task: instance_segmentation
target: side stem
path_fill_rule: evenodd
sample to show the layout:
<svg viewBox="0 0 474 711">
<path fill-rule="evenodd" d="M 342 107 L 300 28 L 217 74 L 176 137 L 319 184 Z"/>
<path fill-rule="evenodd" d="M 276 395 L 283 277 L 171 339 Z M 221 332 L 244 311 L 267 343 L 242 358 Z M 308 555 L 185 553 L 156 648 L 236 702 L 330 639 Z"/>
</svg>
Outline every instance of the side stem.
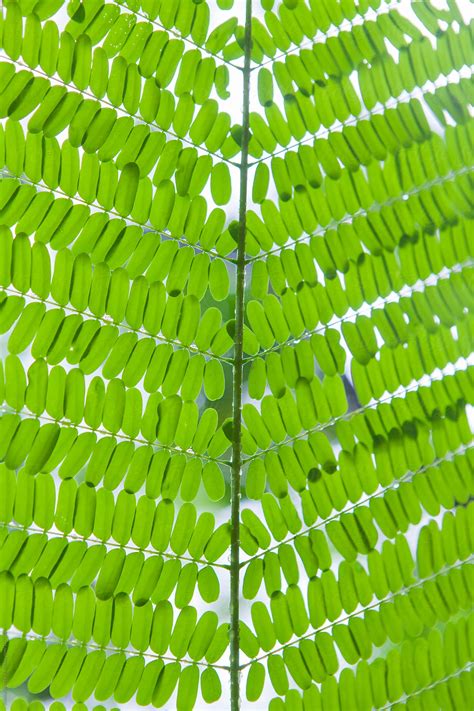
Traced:
<svg viewBox="0 0 474 711">
<path fill-rule="evenodd" d="M 235 325 L 235 334 L 233 368 L 233 436 L 231 482 L 231 548 L 230 571 L 230 677 L 231 711 L 239 711 L 240 705 L 240 661 L 239 657 L 240 645 L 239 624 L 240 616 L 239 611 L 240 545 L 241 447 L 242 426 L 241 415 L 243 375 L 243 340 L 244 316 L 245 268 L 246 264 L 245 248 L 248 172 L 250 75 L 252 0 L 246 0 L 246 8 L 244 48 L 242 137 L 240 175 L 239 228 L 236 268 Z"/>
</svg>

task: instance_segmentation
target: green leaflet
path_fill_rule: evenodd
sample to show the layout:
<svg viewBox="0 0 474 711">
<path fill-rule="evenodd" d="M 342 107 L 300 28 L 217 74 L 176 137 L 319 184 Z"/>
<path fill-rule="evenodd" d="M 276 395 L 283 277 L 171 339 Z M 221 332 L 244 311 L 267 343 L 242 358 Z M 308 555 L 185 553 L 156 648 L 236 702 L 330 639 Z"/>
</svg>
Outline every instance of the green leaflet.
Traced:
<svg viewBox="0 0 474 711">
<path fill-rule="evenodd" d="M 2 11 L 0 78 L 0 339 L 0 609 L 2 680 L 12 709 L 63 710 L 72 698 L 76 711 L 126 705 L 189 709 L 207 706 L 283 709 L 468 708 L 471 700 L 473 507 L 471 409 L 473 402 L 472 191 L 471 30 L 462 7 L 440 4 L 301 0 L 249 0 L 245 9 L 230 0 L 124 0 L 120 3 L 8 0 Z"/>
</svg>

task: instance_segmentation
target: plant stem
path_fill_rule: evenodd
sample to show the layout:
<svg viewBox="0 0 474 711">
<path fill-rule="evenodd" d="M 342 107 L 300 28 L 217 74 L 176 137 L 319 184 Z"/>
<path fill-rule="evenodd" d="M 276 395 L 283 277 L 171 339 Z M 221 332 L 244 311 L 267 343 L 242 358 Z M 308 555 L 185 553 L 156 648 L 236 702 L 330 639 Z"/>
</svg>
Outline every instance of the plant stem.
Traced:
<svg viewBox="0 0 474 711">
<path fill-rule="evenodd" d="M 230 572 L 230 677 L 231 711 L 238 711 L 240 707 L 239 653 L 240 649 L 239 621 L 240 573 L 240 548 L 241 444 L 242 425 L 241 416 L 243 376 L 243 348 L 245 269 L 246 265 L 245 252 L 248 170 L 250 79 L 251 29 L 252 0 L 246 0 L 245 36 L 244 42 L 243 95 L 242 136 L 240 174 L 239 225 L 236 270 L 235 333 L 233 371 L 233 431 L 231 489 L 231 549 Z"/>
</svg>

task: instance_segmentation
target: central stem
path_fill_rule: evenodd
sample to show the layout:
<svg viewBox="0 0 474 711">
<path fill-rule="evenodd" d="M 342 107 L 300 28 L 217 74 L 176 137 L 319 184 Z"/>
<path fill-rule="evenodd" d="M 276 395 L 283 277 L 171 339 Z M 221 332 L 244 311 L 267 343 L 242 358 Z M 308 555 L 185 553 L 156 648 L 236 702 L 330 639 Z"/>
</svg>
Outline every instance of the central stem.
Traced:
<svg viewBox="0 0 474 711">
<path fill-rule="evenodd" d="M 240 687 L 239 653 L 240 649 L 239 620 L 240 576 L 240 539 L 241 451 L 242 423 L 241 419 L 243 372 L 243 348 L 245 269 L 246 264 L 245 251 L 248 171 L 249 118 L 250 84 L 251 30 L 251 0 L 246 0 L 244 51 L 242 136 L 240 174 L 239 225 L 236 271 L 235 318 L 235 335 L 233 369 L 233 432 L 231 490 L 231 549 L 230 572 L 230 675 L 231 711 L 238 711 L 240 707 L 239 691 Z"/>
</svg>

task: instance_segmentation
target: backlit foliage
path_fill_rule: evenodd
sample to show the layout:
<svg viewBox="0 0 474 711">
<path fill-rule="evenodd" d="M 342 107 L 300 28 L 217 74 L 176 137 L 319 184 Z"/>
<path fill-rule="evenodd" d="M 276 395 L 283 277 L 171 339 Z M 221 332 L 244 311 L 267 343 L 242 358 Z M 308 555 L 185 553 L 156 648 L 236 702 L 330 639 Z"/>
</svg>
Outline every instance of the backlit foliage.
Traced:
<svg viewBox="0 0 474 711">
<path fill-rule="evenodd" d="M 468 414 L 472 400 L 472 137 L 472 29 L 454 1 L 318 0 L 249 0 L 251 43 L 245 33 L 246 3 L 229 0 L 5 0 L 2 10 L 0 72 L 0 463 L 0 640 L 4 707 L 18 711 L 136 707 L 201 708 L 237 709 L 238 697 L 229 680 L 239 669 L 241 707 L 276 710 L 472 709 L 474 641 L 472 554 L 474 547 L 472 452 Z M 242 410 L 230 400 L 233 380 L 243 400 Z M 230 559 L 231 540 L 239 535 L 240 556 Z M 240 623 L 231 582 L 240 584 Z M 229 641 L 239 637 L 240 655 L 229 655 Z M 238 522 L 228 504 L 241 495 Z M 241 436 L 242 467 L 235 458 Z M 237 286 L 245 269 L 245 293 Z"/>
</svg>

